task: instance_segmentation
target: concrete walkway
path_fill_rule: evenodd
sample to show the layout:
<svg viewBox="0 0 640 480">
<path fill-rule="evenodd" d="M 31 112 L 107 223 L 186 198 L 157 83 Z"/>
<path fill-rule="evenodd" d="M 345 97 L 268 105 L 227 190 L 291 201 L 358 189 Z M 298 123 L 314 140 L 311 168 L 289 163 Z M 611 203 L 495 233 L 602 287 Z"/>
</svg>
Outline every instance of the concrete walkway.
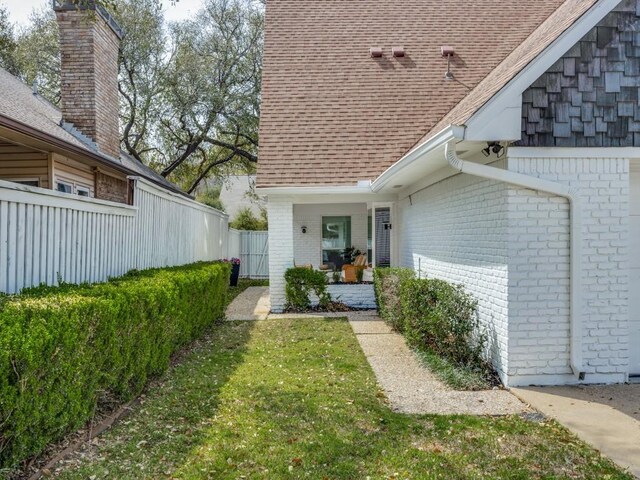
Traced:
<svg viewBox="0 0 640 480">
<path fill-rule="evenodd" d="M 446 386 L 425 367 L 414 352 L 407 346 L 403 337 L 397 333 L 393 332 L 387 324 L 374 314 L 366 315 L 349 315 L 349 321 L 370 364 L 393 409 L 399 412 L 411 414 L 459 414 L 482 415 L 503 415 L 518 414 L 527 411 L 527 406 L 506 390 L 497 390 L 474 392 L 455 391 Z"/>
<path fill-rule="evenodd" d="M 268 287 L 249 287 L 234 299 L 231 304 L 227 307 L 226 314 L 226 320 L 232 321 L 235 320 L 264 320 L 268 317 L 270 310 L 270 300 Z"/>
<path fill-rule="evenodd" d="M 514 394 L 533 407 L 546 415 L 555 419 L 568 428 L 578 436 L 618 464 L 629 469 L 636 477 L 640 479 L 640 385 L 616 385 L 606 386 L 549 387 L 513 389 Z"/>
</svg>

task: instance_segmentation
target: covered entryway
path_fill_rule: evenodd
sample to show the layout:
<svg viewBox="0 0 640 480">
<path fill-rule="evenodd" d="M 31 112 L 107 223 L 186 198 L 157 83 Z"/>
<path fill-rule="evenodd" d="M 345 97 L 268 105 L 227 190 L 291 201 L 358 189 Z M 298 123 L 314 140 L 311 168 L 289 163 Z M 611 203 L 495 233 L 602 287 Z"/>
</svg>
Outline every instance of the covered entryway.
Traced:
<svg viewBox="0 0 640 480">
<path fill-rule="evenodd" d="M 640 161 L 631 161 L 630 184 L 630 239 L 629 258 L 630 262 L 629 273 L 629 291 L 630 365 L 630 376 L 640 376 Z"/>
</svg>

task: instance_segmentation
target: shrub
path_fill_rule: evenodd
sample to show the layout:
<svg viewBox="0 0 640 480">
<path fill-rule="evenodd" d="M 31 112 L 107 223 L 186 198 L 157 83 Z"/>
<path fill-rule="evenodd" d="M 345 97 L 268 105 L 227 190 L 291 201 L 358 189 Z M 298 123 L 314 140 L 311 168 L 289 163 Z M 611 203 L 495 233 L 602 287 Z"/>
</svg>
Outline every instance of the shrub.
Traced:
<svg viewBox="0 0 640 480">
<path fill-rule="evenodd" d="M 437 353 L 459 365 L 468 366 L 477 366 L 483 363 L 483 354 L 486 343 L 486 336 L 480 332 L 480 325 L 476 313 L 477 302 L 460 287 L 438 279 L 410 279 L 401 282 L 400 291 L 401 314 L 404 321 L 404 332 L 408 341 L 412 346 Z"/>
<path fill-rule="evenodd" d="M 266 209 L 260 209 L 260 218 L 257 217 L 250 208 L 246 207 L 238 212 L 235 217 L 230 223 L 230 227 L 238 230 L 251 231 L 264 231 L 268 230 L 268 226 L 267 213 Z"/>
<path fill-rule="evenodd" d="M 197 194 L 196 200 L 206 205 L 216 209 L 222 212 L 226 211 L 225 205 L 223 203 L 220 198 L 222 187 L 220 186 L 216 186 L 207 188 L 203 191 Z"/>
<path fill-rule="evenodd" d="M 161 374 L 168 366 L 171 354 L 179 348 L 202 334 L 205 329 L 223 316 L 230 271 L 228 264 L 203 264 L 131 273 L 103 284 L 36 288 L 26 290 L 22 295 L 10 297 L 0 305 L 0 427 L 0 467 L 9 468 L 28 457 L 41 452 L 47 444 L 80 427 L 93 415 L 100 401 L 109 398 L 123 403 L 139 394 L 150 376 Z"/>
<path fill-rule="evenodd" d="M 323 309 L 327 307 L 331 301 L 331 297 L 327 290 L 327 278 L 325 273 L 321 271 L 317 271 L 307 268 L 298 267 L 289 269 L 285 274 L 286 288 L 285 286 L 286 298 L 286 306 L 287 310 L 296 311 L 307 311 L 311 306 L 310 293 L 314 293 L 319 299 L 319 307 Z"/>
<path fill-rule="evenodd" d="M 415 273 L 412 269 L 404 268 L 376 268 L 374 271 L 374 287 L 377 305 L 380 316 L 395 330 L 402 333 L 404 330 L 404 320 L 402 316 L 400 301 L 400 287 L 403 281 L 415 278 Z"/>
<path fill-rule="evenodd" d="M 416 279 L 412 269 L 374 269 L 374 285 L 379 312 L 382 318 L 396 330 L 404 334 L 409 344 L 418 350 L 431 354 L 435 354 L 458 366 L 466 368 L 470 371 L 478 371 L 487 378 L 492 377 L 484 357 L 488 337 L 481 330 L 481 326 L 477 317 L 477 303 L 463 288 L 438 279 Z"/>
</svg>

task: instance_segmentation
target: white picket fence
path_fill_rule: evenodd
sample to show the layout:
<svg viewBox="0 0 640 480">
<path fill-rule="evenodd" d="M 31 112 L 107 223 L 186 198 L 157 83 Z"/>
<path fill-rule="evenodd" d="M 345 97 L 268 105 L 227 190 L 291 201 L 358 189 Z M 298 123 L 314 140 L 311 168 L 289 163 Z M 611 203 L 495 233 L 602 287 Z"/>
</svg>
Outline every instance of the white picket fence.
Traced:
<svg viewBox="0 0 640 480">
<path fill-rule="evenodd" d="M 0 292 L 15 293 L 26 287 L 44 283 L 54 285 L 60 280 L 72 283 L 104 281 L 109 277 L 119 276 L 130 270 L 169 266 L 219 259 L 225 257 L 228 251 L 228 218 L 225 214 L 182 196 L 163 189 L 141 178 L 135 178 L 134 206 L 93 199 L 83 198 L 40 188 L 28 187 L 0 180 Z"/>
<path fill-rule="evenodd" d="M 263 279 L 269 279 L 268 231 L 242 231 L 231 229 L 229 231 L 229 258 L 234 257 L 241 259 L 240 278 Z"/>
</svg>

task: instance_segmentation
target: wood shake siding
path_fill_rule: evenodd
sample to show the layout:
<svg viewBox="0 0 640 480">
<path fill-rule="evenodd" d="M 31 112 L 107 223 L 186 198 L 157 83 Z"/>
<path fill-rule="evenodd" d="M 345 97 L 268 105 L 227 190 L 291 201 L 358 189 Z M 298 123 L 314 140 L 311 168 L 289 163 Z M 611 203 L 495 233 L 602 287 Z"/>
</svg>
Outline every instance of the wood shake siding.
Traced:
<svg viewBox="0 0 640 480">
<path fill-rule="evenodd" d="M 615 147 L 640 146 L 640 26 L 640 0 L 626 0 L 607 16 L 524 93 L 523 98 L 522 146 L 597 147 Z"/>
</svg>

